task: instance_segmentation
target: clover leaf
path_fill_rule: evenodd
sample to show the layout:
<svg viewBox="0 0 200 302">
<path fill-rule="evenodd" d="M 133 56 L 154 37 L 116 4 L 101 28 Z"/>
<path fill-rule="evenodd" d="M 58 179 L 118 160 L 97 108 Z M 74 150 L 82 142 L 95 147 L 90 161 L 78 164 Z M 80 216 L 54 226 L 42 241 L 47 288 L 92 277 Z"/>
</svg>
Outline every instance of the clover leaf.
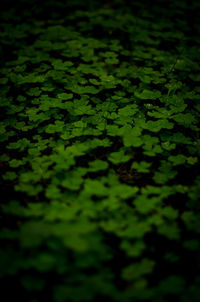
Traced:
<svg viewBox="0 0 200 302">
<path fill-rule="evenodd" d="M 138 171 L 136 172 L 143 173 L 148 173 L 149 171 L 149 169 L 148 169 L 151 165 L 152 164 L 144 161 L 140 161 L 142 162 L 133 162 L 131 166 L 131 168 L 135 169 L 136 170 Z"/>
<path fill-rule="evenodd" d="M 122 150 L 118 152 L 114 152 L 110 153 L 110 154 L 108 158 L 108 160 L 114 164 L 124 163 L 130 160 L 130 156 L 129 155 L 125 155 L 124 151 Z"/>
<path fill-rule="evenodd" d="M 159 98 L 161 95 L 160 91 L 153 91 L 146 89 L 145 89 L 141 92 L 135 91 L 135 96 L 140 99 L 149 100 L 153 100 Z"/>
</svg>

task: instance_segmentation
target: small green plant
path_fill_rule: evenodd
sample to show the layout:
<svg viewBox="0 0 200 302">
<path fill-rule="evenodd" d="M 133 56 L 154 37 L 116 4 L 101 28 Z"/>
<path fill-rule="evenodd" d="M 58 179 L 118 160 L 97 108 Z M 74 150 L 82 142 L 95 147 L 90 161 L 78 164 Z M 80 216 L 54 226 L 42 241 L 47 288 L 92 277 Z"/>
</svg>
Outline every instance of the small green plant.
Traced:
<svg viewBox="0 0 200 302">
<path fill-rule="evenodd" d="M 199 201 L 200 191 L 199 164 L 200 150 L 199 127 L 199 84 L 200 80 L 199 63 L 199 3 L 195 1 L 156 1 L 155 5 L 134 1 L 117 0 L 105 1 L 30 1 L 20 0 L 11 6 L 3 5 L 0 14 L 0 63 L 0 140 L 1 144 L 0 155 L 2 198 L 0 206 L 0 261 L 1 295 L 6 297 L 5 301 L 19 300 L 29 302 L 91 302 L 104 300 L 110 302 L 161 302 L 174 300 L 182 302 L 199 301 L 200 273 L 199 258 L 200 208 Z"/>
</svg>

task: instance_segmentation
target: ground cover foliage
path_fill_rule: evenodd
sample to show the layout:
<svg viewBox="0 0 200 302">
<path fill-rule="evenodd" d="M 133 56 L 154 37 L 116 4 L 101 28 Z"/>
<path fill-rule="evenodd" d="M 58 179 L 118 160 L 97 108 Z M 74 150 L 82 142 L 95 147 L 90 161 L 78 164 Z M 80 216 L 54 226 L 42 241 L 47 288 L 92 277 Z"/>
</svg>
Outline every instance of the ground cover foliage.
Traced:
<svg viewBox="0 0 200 302">
<path fill-rule="evenodd" d="M 18 297 L 20 301 L 32 302 L 47 301 L 51 302 L 114 301 L 158 301 L 199 301 L 200 289 L 200 263 L 199 259 L 200 207 L 198 198 L 200 189 L 199 164 L 200 142 L 199 133 L 200 33 L 198 20 L 199 6 L 198 2 L 176 1 L 156 1 L 154 6 L 138 1 L 53 1 L 26 1 L 4 8 L 1 12 L 0 48 L 1 140 L 1 205 L 0 260 L 1 294 L 6 293 L 8 301 Z"/>
</svg>

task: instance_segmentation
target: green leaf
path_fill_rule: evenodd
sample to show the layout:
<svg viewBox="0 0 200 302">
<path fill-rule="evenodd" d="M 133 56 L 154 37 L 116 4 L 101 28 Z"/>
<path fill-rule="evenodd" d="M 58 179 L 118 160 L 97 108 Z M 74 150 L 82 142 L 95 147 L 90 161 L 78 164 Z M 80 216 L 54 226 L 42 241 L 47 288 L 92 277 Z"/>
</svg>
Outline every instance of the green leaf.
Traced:
<svg viewBox="0 0 200 302">
<path fill-rule="evenodd" d="M 148 169 L 151 165 L 152 164 L 144 161 L 140 161 L 142 162 L 133 162 L 131 166 L 131 168 L 135 169 L 136 170 L 138 171 L 136 172 L 143 173 L 148 173 L 149 171 L 149 169 Z"/>
<path fill-rule="evenodd" d="M 122 150 L 118 152 L 114 152 L 110 153 L 109 158 L 108 156 L 108 160 L 114 164 L 124 163 L 130 160 L 130 156 L 129 155 L 125 155 L 125 152 Z"/>
<path fill-rule="evenodd" d="M 155 90 L 153 91 L 146 89 L 145 89 L 141 92 L 135 91 L 135 93 L 134 93 L 136 97 L 141 99 L 148 100 L 153 100 L 161 97 L 161 95 L 160 91 L 156 90 L 155 92 Z"/>
<path fill-rule="evenodd" d="M 139 147 L 143 144 L 142 135 L 141 137 L 142 130 L 141 128 L 136 126 L 132 129 L 128 130 L 130 131 L 125 130 L 123 136 L 123 142 L 125 147 L 129 147 L 131 146 L 135 147 Z"/>
<path fill-rule="evenodd" d="M 61 100 L 68 100 L 73 98 L 73 94 L 61 93 L 56 96 Z"/>
<path fill-rule="evenodd" d="M 141 278 L 141 276 L 150 274 L 152 272 L 155 265 L 155 262 L 149 259 L 145 258 L 143 260 L 138 263 L 132 264 L 124 268 L 122 274 L 122 278 L 129 281 L 136 280 L 140 278 Z"/>
<path fill-rule="evenodd" d="M 173 156 L 171 156 L 168 157 L 168 160 L 172 162 L 174 166 L 184 164 L 186 161 L 187 157 L 181 154 Z"/>
<path fill-rule="evenodd" d="M 94 161 L 89 163 L 89 167 L 88 171 L 93 172 L 104 170 L 106 170 L 108 167 L 109 166 L 107 162 L 102 160 L 98 160 L 98 159 Z"/>
</svg>

